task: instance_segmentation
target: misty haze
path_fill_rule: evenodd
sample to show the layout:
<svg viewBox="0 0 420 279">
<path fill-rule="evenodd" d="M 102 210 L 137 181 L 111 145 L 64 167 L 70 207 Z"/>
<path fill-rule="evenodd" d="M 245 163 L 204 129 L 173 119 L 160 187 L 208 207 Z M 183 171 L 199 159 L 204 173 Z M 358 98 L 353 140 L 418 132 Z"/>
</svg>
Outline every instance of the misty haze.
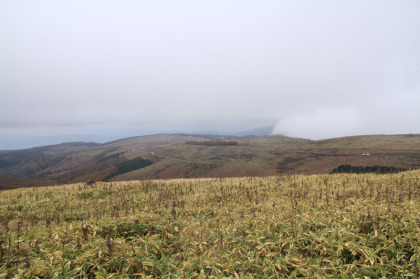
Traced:
<svg viewBox="0 0 420 279">
<path fill-rule="evenodd" d="M 420 61 L 419 3 L 415 1 L 317 1 L 264 1 L 260 3 L 245 1 L 208 1 L 204 2 L 180 1 L 173 3 L 155 1 L 151 3 L 132 1 L 121 3 L 110 1 L 75 1 L 64 3 L 53 1 L 3 1 L 0 13 L 0 85 L 1 99 L 0 122 L 0 150 L 29 147 L 66 141 L 93 141 L 102 142 L 132 136 L 161 133 L 198 133 L 231 134 L 271 126 L 272 133 L 310 139 L 319 139 L 354 135 L 419 133 Z"/>
</svg>

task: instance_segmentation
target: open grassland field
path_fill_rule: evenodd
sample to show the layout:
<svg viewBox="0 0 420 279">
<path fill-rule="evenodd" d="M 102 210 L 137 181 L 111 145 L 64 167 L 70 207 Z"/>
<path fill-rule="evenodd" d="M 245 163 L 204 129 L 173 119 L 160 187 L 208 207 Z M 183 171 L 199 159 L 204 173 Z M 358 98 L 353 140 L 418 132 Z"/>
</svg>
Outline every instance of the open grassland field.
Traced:
<svg viewBox="0 0 420 279">
<path fill-rule="evenodd" d="M 82 184 L 9 190 L 0 193 L 0 278 L 224 278 L 396 278 L 419 278 L 420 270 L 420 171 L 410 171 L 397 174 L 380 175 L 374 174 L 349 174 L 296 176 L 161 180 L 104 183 L 88 186 Z"/>
</svg>

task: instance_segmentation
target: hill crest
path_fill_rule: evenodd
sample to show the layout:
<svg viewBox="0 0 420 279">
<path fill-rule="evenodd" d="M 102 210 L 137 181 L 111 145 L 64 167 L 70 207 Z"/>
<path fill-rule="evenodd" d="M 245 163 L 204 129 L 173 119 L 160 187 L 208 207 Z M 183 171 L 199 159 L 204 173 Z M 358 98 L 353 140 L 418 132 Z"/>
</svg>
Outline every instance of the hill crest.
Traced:
<svg viewBox="0 0 420 279">
<path fill-rule="evenodd" d="M 9 178 L 0 178 L 0 185 L 7 187 L 15 187 L 19 184 L 26 185 L 21 179 L 45 181 L 47 185 L 53 182 L 58 183 L 81 182 L 89 179 L 102 180 L 108 178 L 120 180 L 168 178 L 247 176 L 264 176 L 268 175 L 328 173 L 340 165 L 371 166 L 383 166 L 407 169 L 420 168 L 420 134 L 400 135 L 379 135 L 355 136 L 321 140 L 298 139 L 280 135 L 258 136 L 230 136 L 175 134 L 159 134 L 150 136 L 131 137 L 101 144 L 90 142 L 70 142 L 19 150 L 0 152 L 0 176 Z M 207 144 L 212 141 L 221 141 L 221 144 Z M 202 142 L 205 144 L 185 144 L 188 142 Z M 14 180 L 9 177 L 18 178 L 21 180 Z M 122 166 L 128 171 L 121 171 Z M 227 146 L 223 141 L 230 142 Z"/>
</svg>

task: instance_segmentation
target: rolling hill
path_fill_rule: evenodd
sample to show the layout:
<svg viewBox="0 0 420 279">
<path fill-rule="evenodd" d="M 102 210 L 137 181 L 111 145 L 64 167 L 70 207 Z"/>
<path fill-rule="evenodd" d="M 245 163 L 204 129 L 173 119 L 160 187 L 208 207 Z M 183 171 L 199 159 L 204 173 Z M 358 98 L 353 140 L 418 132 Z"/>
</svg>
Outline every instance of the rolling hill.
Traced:
<svg viewBox="0 0 420 279">
<path fill-rule="evenodd" d="M 203 135 L 173 134 L 161 134 L 150 136 L 132 137 L 102 144 L 81 142 L 67 143 L 38 147 L 29 149 L 0 152 L 0 186 L 4 189 L 20 187 L 80 182 L 90 179 L 114 181 L 163 178 L 212 177 L 255 176 L 329 173 L 339 165 L 367 166 L 386 166 L 407 169 L 420 168 L 420 134 L 400 135 L 376 135 L 347 137 L 316 141 L 280 136 L 246 136 L 242 137 Z"/>
</svg>

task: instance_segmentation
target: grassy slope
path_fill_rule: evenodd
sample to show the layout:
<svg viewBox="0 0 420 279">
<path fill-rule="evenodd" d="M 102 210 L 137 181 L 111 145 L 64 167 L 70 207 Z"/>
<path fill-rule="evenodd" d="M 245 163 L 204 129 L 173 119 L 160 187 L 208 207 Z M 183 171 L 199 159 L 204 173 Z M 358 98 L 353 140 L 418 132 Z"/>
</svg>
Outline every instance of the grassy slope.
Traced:
<svg viewBox="0 0 420 279">
<path fill-rule="evenodd" d="M 67 182 L 80 182 L 90 179 L 101 180 L 113 173 L 116 163 L 138 157 L 153 160 L 155 165 L 118 176 L 117 180 L 164 178 L 203 177 L 258 176 L 281 174 L 304 174 L 327 173 L 340 164 L 391 166 L 405 168 L 418 168 L 420 164 L 420 135 L 401 135 L 389 136 L 381 135 L 349 137 L 318 141 L 313 141 L 277 136 L 232 138 L 238 142 L 239 146 L 199 146 L 183 144 L 187 141 L 205 141 L 209 136 L 169 135 L 157 135 L 155 136 L 135 137 L 100 145 L 84 144 L 63 144 L 0 154 L 0 159 L 7 160 L 17 159 L 18 163 L 9 168 L 0 168 L 0 175 L 42 179 L 52 179 Z M 185 160 L 184 162 L 171 159 L 153 156 L 151 152 L 169 157 Z M 372 156 L 361 156 L 362 153 L 370 153 Z M 0 177 L 0 186 L 6 183 Z M 8 184 L 7 186 L 19 186 L 16 184 Z M 103 160 L 106 157 L 115 159 Z"/>
<path fill-rule="evenodd" d="M 124 154 L 126 160 L 141 156 L 149 156 L 151 151 L 155 146 L 185 142 L 189 137 L 174 135 L 170 136 L 164 135 L 155 135 L 157 136 L 136 137 L 108 143 L 100 145 L 66 144 L 55 145 L 16 151 L 8 151 L 1 154 L 0 159 L 13 161 L 17 161 L 14 165 L 0 169 L 0 175 L 5 176 L 12 176 L 30 179 L 58 179 L 62 181 L 73 182 L 85 181 L 91 179 L 102 180 L 112 172 L 111 165 L 99 169 L 96 162 L 102 158 L 113 154 L 120 153 Z M 14 187 L 19 185 L 7 183 L 12 180 L 4 180 L 0 179 L 0 184 L 8 184 L 5 186 Z"/>
<path fill-rule="evenodd" d="M 416 136 L 403 135 L 391 136 L 379 135 L 375 136 L 361 136 L 319 141 L 312 141 L 275 136 L 256 138 L 243 138 L 235 139 L 239 142 L 239 146 L 228 146 L 218 147 L 196 146 L 181 144 L 170 144 L 158 147 L 154 149 L 157 154 L 213 166 L 206 172 L 193 172 L 194 164 L 167 159 L 159 159 L 154 166 L 126 174 L 118 178 L 120 180 L 150 178 L 193 177 L 221 177 L 254 175 L 261 176 L 279 174 L 305 174 L 328 173 L 334 168 L 343 164 L 392 166 L 406 168 L 418 168 L 420 164 L 420 137 Z M 235 161 L 224 159 L 219 157 L 235 158 Z M 362 156 L 361 153 L 370 153 L 370 156 Z"/>
<path fill-rule="evenodd" d="M 109 278 L 117 274 L 122 278 L 162 277 L 199 278 L 212 277 L 287 278 L 371 278 L 418 277 L 420 262 L 420 183 L 420 170 L 390 175 L 325 175 L 282 177 L 170 180 L 110 183 L 100 183 L 93 187 L 86 187 L 81 184 L 43 188 L 4 191 L 0 197 L 1 228 L 0 249 L 0 277 L 28 278 L 32 276 L 50 277 Z"/>
</svg>

